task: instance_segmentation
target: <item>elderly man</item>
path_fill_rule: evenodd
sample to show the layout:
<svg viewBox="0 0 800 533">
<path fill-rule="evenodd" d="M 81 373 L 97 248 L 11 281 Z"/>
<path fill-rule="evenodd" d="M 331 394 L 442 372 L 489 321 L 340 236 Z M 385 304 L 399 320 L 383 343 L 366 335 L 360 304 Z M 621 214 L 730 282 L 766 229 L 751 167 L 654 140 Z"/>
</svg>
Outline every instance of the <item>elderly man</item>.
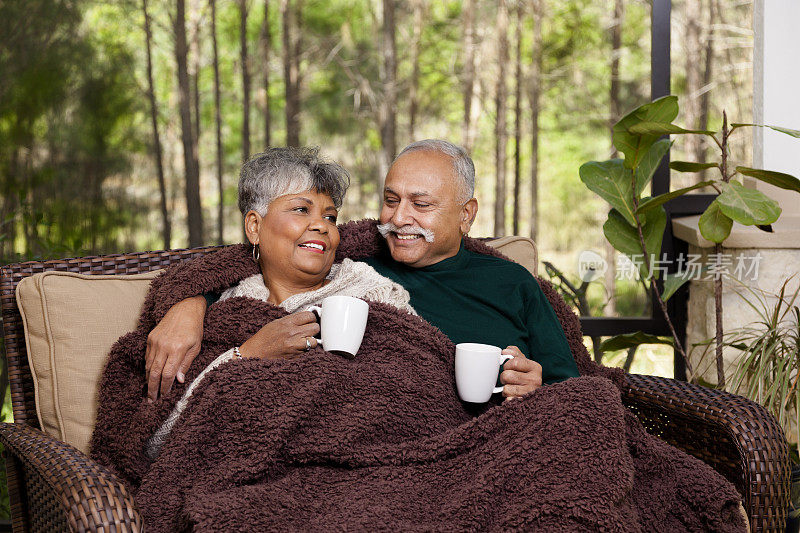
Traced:
<svg viewBox="0 0 800 533">
<path fill-rule="evenodd" d="M 474 164 L 462 148 L 443 140 L 425 140 L 410 144 L 396 158 L 386 177 L 383 202 L 378 229 L 386 239 L 390 254 L 366 260 L 380 273 L 403 285 L 411 295 L 411 304 L 421 316 L 440 329 L 454 342 L 477 342 L 507 347 L 502 351 L 515 356 L 505 364 L 499 379 L 504 386 L 503 397 L 514 398 L 528 394 L 542 385 L 578 376 L 578 371 L 559 322 L 535 279 L 521 266 L 504 260 L 471 252 L 463 248 L 462 237 L 467 234 L 477 214 L 478 203 L 474 196 Z M 181 381 L 199 350 L 207 298 L 197 296 L 176 304 L 150 334 L 147 348 L 148 396 L 152 399 L 170 390 L 175 378 Z"/>
</svg>

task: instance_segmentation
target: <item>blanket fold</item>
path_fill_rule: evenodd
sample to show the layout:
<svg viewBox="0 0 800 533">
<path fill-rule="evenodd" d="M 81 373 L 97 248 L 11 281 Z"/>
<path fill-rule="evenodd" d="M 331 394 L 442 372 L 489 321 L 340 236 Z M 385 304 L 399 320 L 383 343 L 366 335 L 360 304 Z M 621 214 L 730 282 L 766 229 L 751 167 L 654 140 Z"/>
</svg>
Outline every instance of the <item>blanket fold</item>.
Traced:
<svg viewBox="0 0 800 533">
<path fill-rule="evenodd" d="M 648 434 L 619 400 L 623 374 L 591 363 L 580 339 L 579 321 L 548 283 L 539 281 L 561 320 L 582 376 L 542 388 L 519 400 L 476 407 L 459 401 L 454 383 L 454 346 L 446 336 L 421 318 L 371 301 L 367 328 L 358 356 L 350 361 L 318 348 L 295 360 L 237 360 L 220 366 L 201 382 L 157 459 L 151 463 L 144 454 L 145 444 L 186 389 L 179 383 L 163 398 L 151 404 L 144 399 L 144 354 L 147 332 L 175 301 L 202 291 L 218 291 L 253 273 L 244 246 L 234 246 L 168 272 L 154 283 L 137 330 L 121 338 L 114 347 L 101 384 L 100 408 L 91 454 L 122 477 L 134 492 L 149 531 L 326 530 L 492 531 L 507 530 L 570 531 L 745 531 L 738 509 L 740 498 L 732 486 L 708 466 Z M 281 308 L 247 298 L 232 298 L 211 306 L 206 316 L 203 347 L 187 376 L 187 384 L 220 353 L 248 338 L 265 323 L 286 314 Z M 358 259 L 376 253 L 381 245 L 372 220 L 342 225 L 340 255 Z M 467 246 L 477 252 L 498 254 L 478 241 L 467 239 Z"/>
</svg>

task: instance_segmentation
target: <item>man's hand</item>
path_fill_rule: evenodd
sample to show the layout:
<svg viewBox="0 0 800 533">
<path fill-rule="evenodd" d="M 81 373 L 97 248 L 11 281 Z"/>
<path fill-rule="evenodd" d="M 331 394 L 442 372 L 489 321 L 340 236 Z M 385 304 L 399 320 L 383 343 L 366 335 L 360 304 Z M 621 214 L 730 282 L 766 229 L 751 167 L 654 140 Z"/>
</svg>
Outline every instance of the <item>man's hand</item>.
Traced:
<svg viewBox="0 0 800 533">
<path fill-rule="evenodd" d="M 515 357 L 507 361 L 504 366 L 504 369 L 500 376 L 500 380 L 504 385 L 502 395 L 508 400 L 514 398 L 518 398 L 536 390 L 542 385 L 542 366 L 535 361 L 526 358 L 517 346 L 509 346 L 500 353 L 513 355 Z"/>
<path fill-rule="evenodd" d="M 313 337 L 321 330 L 313 312 L 307 311 L 300 311 L 269 322 L 240 347 L 242 357 L 254 357 L 270 359 L 289 359 L 297 357 L 308 349 L 317 347 L 317 340 Z"/>
<path fill-rule="evenodd" d="M 171 307 L 164 317 L 148 335 L 146 353 L 146 370 L 148 382 L 147 394 L 151 401 L 169 392 L 176 378 L 180 383 L 184 383 L 185 375 L 195 357 L 199 354 L 203 335 L 203 324 L 207 302 L 203 296 L 195 296 L 181 301 Z"/>
</svg>

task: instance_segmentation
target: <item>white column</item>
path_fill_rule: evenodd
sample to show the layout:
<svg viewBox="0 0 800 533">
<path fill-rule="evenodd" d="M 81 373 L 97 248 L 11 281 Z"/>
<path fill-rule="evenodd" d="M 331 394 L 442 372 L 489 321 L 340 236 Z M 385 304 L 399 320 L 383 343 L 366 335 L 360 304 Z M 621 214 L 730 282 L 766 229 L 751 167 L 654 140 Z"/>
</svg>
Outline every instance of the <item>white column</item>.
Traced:
<svg viewBox="0 0 800 533">
<path fill-rule="evenodd" d="M 753 66 L 754 92 L 753 112 L 754 122 L 800 130 L 800 18 L 800 0 L 756 0 L 754 4 L 754 43 Z M 754 128 L 753 157 L 753 167 L 787 173 L 800 178 L 800 140 L 765 128 Z M 779 202 L 783 210 L 782 217 L 800 217 L 800 194 L 788 192 L 748 177 L 747 185 L 754 186 Z"/>
</svg>

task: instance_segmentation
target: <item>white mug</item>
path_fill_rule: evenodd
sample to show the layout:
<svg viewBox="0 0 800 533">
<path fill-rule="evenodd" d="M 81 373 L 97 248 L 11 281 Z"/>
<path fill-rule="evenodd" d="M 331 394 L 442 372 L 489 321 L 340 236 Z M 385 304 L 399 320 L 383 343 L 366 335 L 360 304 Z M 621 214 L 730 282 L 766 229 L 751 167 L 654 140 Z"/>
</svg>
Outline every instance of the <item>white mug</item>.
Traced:
<svg viewBox="0 0 800 533">
<path fill-rule="evenodd" d="M 320 318 L 320 330 L 321 337 L 318 341 L 327 351 L 337 353 L 349 359 L 355 356 L 362 342 L 367 320 L 369 308 L 368 304 L 364 301 L 354 297 L 339 295 L 326 297 L 322 302 L 322 306 L 312 306 L 307 309 L 311 311 L 316 311 Z"/>
<path fill-rule="evenodd" d="M 491 345 L 475 343 L 461 343 L 456 345 L 455 368 L 456 383 L 459 396 L 464 402 L 479 403 L 485 403 L 490 399 L 492 394 L 502 392 L 503 386 L 495 387 L 501 365 L 514 357 L 509 354 L 501 354 L 501 348 Z"/>
</svg>

